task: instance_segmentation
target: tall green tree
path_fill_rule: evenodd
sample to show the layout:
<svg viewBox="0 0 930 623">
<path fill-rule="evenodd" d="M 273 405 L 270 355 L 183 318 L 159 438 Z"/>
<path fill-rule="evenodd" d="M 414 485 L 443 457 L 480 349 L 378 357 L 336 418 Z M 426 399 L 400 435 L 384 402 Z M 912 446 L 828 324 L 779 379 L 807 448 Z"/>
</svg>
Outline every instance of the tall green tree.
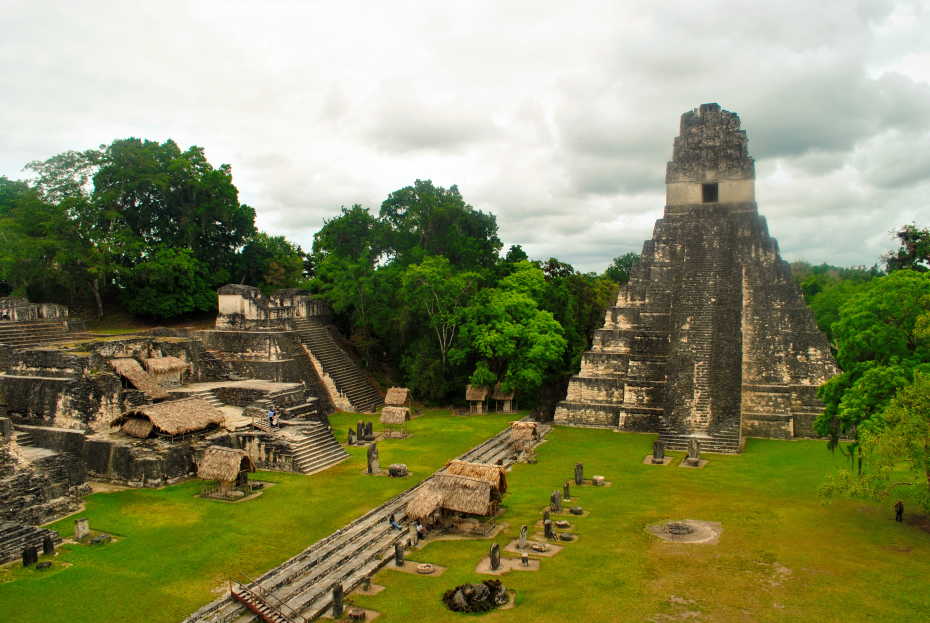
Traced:
<svg viewBox="0 0 930 623">
<path fill-rule="evenodd" d="M 386 232 L 387 250 L 402 265 L 419 262 L 428 255 L 443 255 L 455 267 L 468 270 L 490 270 L 496 265 L 502 244 L 497 235 L 497 225 L 495 216 L 475 209 L 465 202 L 456 186 L 447 189 L 434 186 L 431 181 L 416 180 L 414 184 L 391 193 L 381 206 L 380 217 L 387 227 Z"/>
<path fill-rule="evenodd" d="M 862 433 L 861 439 L 865 468 L 858 473 L 847 469 L 829 478 L 820 491 L 828 497 L 838 494 L 884 499 L 892 495 L 912 497 L 925 511 L 930 511 L 930 372 L 916 372 L 913 382 L 901 388 L 883 411 L 877 424 Z"/>
<path fill-rule="evenodd" d="M 877 418 L 897 392 L 912 381 L 915 370 L 930 363 L 930 341 L 923 336 L 922 328 L 930 319 L 930 273 L 900 270 L 884 277 L 870 281 L 840 308 L 838 320 L 832 324 L 837 363 L 843 371 L 822 386 L 818 392 L 825 405 L 824 411 L 815 421 L 815 428 L 819 434 L 831 437 L 831 447 L 836 447 L 840 437 L 859 438 L 859 434 L 875 425 Z M 852 448 L 861 460 L 861 447 L 854 443 Z"/>
<path fill-rule="evenodd" d="M 605 276 L 618 284 L 623 285 L 629 281 L 632 269 L 640 260 L 640 255 L 636 253 L 630 252 L 621 256 L 615 257 L 612 261 L 611 265 L 605 270 Z"/>
<path fill-rule="evenodd" d="M 885 255 L 884 259 L 888 272 L 901 269 L 908 269 L 923 272 L 930 270 L 930 228 L 919 228 L 914 224 L 904 226 L 895 233 L 900 242 L 899 248 Z"/>
<path fill-rule="evenodd" d="M 299 246 L 292 243 L 282 236 L 271 236 L 263 232 L 258 232 L 248 240 L 238 256 L 238 275 L 240 283 L 258 287 L 266 294 L 279 289 L 300 287 L 304 284 L 305 255 Z"/>
<path fill-rule="evenodd" d="M 474 303 L 463 310 L 464 320 L 461 331 L 462 342 L 450 351 L 450 360 L 461 362 L 474 361 L 469 381 L 478 385 L 493 385 L 499 382 L 504 389 L 529 394 L 540 387 L 549 369 L 559 361 L 566 347 L 562 328 L 550 312 L 540 309 L 536 301 L 545 291 L 545 277 L 540 269 L 528 262 L 520 262 L 515 272 L 501 280 L 497 287 L 483 289 L 475 298 Z"/>
</svg>

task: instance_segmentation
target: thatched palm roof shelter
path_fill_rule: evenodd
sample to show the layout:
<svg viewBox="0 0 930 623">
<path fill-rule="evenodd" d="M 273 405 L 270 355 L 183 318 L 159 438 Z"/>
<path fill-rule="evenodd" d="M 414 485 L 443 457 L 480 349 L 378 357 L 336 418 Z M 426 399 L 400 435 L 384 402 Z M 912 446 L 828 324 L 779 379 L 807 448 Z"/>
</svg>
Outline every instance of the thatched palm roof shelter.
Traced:
<svg viewBox="0 0 930 623">
<path fill-rule="evenodd" d="M 169 397 L 168 392 L 150 375 L 140 366 L 139 362 L 132 358 L 114 358 L 109 360 L 109 363 L 114 370 L 122 376 L 129 380 L 132 385 L 141 391 L 147 396 L 152 399 L 164 399 Z"/>
<path fill-rule="evenodd" d="M 122 425 L 123 432 L 138 437 L 148 437 L 153 431 L 160 434 L 174 436 L 203 430 L 213 425 L 222 425 L 225 420 L 224 413 L 200 398 L 190 398 L 149 405 L 138 406 L 122 414 L 113 421 L 112 425 Z"/>
<path fill-rule="evenodd" d="M 256 472 L 256 466 L 245 450 L 224 447 L 215 445 L 207 448 L 198 466 L 197 477 L 206 480 L 213 480 L 229 482 L 233 482 L 237 480 L 242 472 Z"/>
<path fill-rule="evenodd" d="M 411 500 L 406 504 L 406 514 L 409 518 L 421 520 L 425 519 L 442 507 L 443 496 L 441 492 L 427 483 L 419 489 Z"/>
<path fill-rule="evenodd" d="M 406 407 L 392 406 L 386 406 L 382 408 L 380 419 L 380 423 L 388 425 L 403 425 L 409 418 L 409 411 Z"/>
<path fill-rule="evenodd" d="M 145 367 L 150 373 L 159 374 L 183 371 L 189 368 L 191 364 L 179 358 L 172 356 L 164 356 L 166 357 L 149 358 L 144 361 Z"/>
<path fill-rule="evenodd" d="M 417 493 L 407 505 L 406 512 L 411 519 L 423 519 L 440 510 L 483 516 L 493 515 L 497 510 L 501 495 L 498 489 L 485 480 L 458 475 L 444 473 L 433 476 Z"/>
<path fill-rule="evenodd" d="M 511 412 L 513 408 L 514 391 L 504 391 L 502 388 L 500 383 L 497 383 L 491 395 L 491 399 L 497 403 L 497 409 L 503 412 Z"/>
<path fill-rule="evenodd" d="M 399 407 L 404 407 L 408 406 L 409 394 L 409 389 L 401 387 L 392 387 L 388 389 L 385 397 L 384 404 L 388 406 Z"/>
<path fill-rule="evenodd" d="M 482 386 L 467 385 L 466 392 L 466 400 L 470 402 L 486 400 L 489 393 L 489 388 Z"/>
<path fill-rule="evenodd" d="M 480 463 L 475 463 L 459 460 L 451 460 L 446 466 L 444 473 L 452 475 L 465 476 L 471 478 L 482 480 L 488 483 L 502 494 L 507 492 L 506 472 L 503 466 Z"/>
<path fill-rule="evenodd" d="M 534 421 L 516 421 L 511 423 L 511 441 L 535 441 L 538 437 L 538 424 Z"/>
</svg>

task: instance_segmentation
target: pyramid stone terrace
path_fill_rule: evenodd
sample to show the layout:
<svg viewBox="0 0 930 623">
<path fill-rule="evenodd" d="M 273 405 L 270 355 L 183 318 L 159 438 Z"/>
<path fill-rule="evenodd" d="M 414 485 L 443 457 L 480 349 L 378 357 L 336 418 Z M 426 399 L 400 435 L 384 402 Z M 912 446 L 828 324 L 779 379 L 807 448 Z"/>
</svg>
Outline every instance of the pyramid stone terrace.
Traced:
<svg viewBox="0 0 930 623">
<path fill-rule="evenodd" d="M 603 326 L 594 334 L 592 348 L 583 355 L 581 369 L 571 380 L 565 400 L 555 409 L 556 424 L 659 432 L 671 449 L 683 449 L 690 438 L 700 439 L 702 451 L 737 452 L 743 435 L 785 438 L 814 435 L 812 421 L 823 407 L 816 397 L 817 387 L 837 372 L 827 341 L 816 325 L 756 206 L 754 163 L 738 116 L 713 103 L 683 114 L 666 175 L 667 200 L 663 217 L 656 222 L 652 238 L 644 243 L 641 260 L 620 292 L 615 305 L 607 309 Z"/>
</svg>

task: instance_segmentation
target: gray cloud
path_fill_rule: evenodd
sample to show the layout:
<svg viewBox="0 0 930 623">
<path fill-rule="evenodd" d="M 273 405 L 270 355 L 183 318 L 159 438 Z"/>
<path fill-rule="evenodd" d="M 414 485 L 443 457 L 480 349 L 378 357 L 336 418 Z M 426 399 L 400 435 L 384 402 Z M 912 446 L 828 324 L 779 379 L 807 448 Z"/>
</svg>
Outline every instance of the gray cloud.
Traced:
<svg viewBox="0 0 930 623">
<path fill-rule="evenodd" d="M 26 162 L 132 135 L 204 146 L 213 163 L 230 162 L 242 200 L 257 208 L 260 226 L 309 247 L 314 232 L 343 205 L 359 202 L 375 211 L 388 193 L 421 178 L 443 185 L 458 184 L 472 206 L 496 213 L 505 245 L 521 244 L 535 257 L 555 256 L 584 270 L 602 270 L 614 256 L 640 248 L 663 208 L 665 167 L 682 112 L 712 100 L 740 114 L 758 167 L 757 197 L 786 258 L 868 265 L 893 244 L 887 232 L 912 219 L 927 225 L 925 170 L 930 170 L 930 19 L 927 2 L 860 2 L 820 6 L 793 1 L 742 6 L 730 2 L 678 3 L 534 3 L 531 7 L 479 1 L 432 6 L 345 2 L 337 4 L 218 2 L 137 4 L 113 1 L 47 5 L 25 1 L 5 3 L 0 65 L 5 81 L 0 117 L 4 135 L 0 175 L 20 178 Z"/>
</svg>

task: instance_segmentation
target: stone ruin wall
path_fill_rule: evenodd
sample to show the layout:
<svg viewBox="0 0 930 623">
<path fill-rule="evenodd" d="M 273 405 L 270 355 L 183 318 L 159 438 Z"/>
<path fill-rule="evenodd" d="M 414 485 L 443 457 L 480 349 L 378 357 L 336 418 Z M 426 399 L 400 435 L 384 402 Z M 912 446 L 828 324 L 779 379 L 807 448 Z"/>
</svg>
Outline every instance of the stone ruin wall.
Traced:
<svg viewBox="0 0 930 623">
<path fill-rule="evenodd" d="M 324 319 L 330 317 L 330 309 L 324 301 L 312 298 L 308 291 L 297 289 L 280 290 L 265 296 L 258 288 L 236 284 L 229 284 L 218 289 L 218 313 L 216 323 L 216 329 L 239 329 L 290 328 L 292 320 L 315 318 Z"/>
<path fill-rule="evenodd" d="M 216 380 L 215 369 L 201 364 L 206 358 L 203 346 L 199 341 L 187 338 L 147 336 L 93 342 L 80 345 L 81 351 L 34 349 L 15 352 L 5 374 L 0 375 L 0 390 L 7 413 L 16 423 L 93 431 L 107 430 L 111 421 L 127 409 L 147 402 L 145 395 L 133 388 L 124 388 L 120 376 L 107 364 L 111 358 L 132 357 L 142 363 L 146 358 L 172 356 L 192 363 L 192 368 L 183 375 L 186 382 Z"/>
<path fill-rule="evenodd" d="M 556 408 L 555 421 L 560 424 L 654 431 L 670 430 L 704 434 L 741 426 L 744 434 L 786 438 L 812 435 L 811 423 L 821 408 L 815 389 L 837 371 L 824 336 L 819 332 L 762 217 L 758 215 L 754 197 L 754 166 L 737 116 L 712 104 L 682 115 L 681 134 L 675 141 L 674 157 L 667 170 L 667 204 L 663 218 L 656 222 L 652 239 L 644 244 L 641 260 L 618 295 L 617 304 L 606 311 L 604 325 L 593 336 L 592 349 L 583 355 L 580 373 L 571 379 L 565 401 Z M 703 184 L 717 183 L 718 201 L 702 201 Z"/>
</svg>

